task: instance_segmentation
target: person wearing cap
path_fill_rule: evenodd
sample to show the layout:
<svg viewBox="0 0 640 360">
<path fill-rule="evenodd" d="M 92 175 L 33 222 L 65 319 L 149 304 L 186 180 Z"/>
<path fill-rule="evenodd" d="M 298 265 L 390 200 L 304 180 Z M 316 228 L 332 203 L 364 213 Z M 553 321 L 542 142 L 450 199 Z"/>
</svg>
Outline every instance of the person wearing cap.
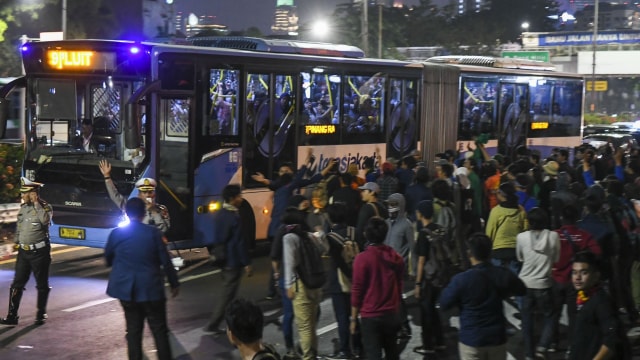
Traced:
<svg viewBox="0 0 640 360">
<path fill-rule="evenodd" d="M 37 312 L 35 322 L 36 326 L 44 324 L 47 318 L 46 307 L 50 290 L 49 281 L 49 268 L 51 263 L 49 230 L 52 214 L 52 207 L 39 197 L 39 189 L 44 185 L 22 177 L 20 189 L 22 204 L 18 213 L 14 241 L 18 253 L 16 258 L 14 278 L 10 288 L 8 315 L 4 318 L 0 318 L 0 324 L 7 325 L 18 325 L 18 311 L 22 295 L 31 273 L 33 273 L 36 282 L 37 294 Z"/>
<path fill-rule="evenodd" d="M 376 182 L 368 182 L 359 188 L 361 191 L 361 196 L 363 203 L 358 214 L 358 220 L 356 228 L 356 240 L 361 249 L 365 247 L 364 230 L 366 225 L 370 218 L 375 217 L 380 217 L 385 219 L 389 216 L 385 206 L 378 201 L 378 195 L 380 188 Z"/>
<path fill-rule="evenodd" d="M 556 190 L 557 177 L 559 170 L 559 164 L 555 161 L 547 161 L 542 167 L 544 174 L 544 179 L 541 186 L 539 194 L 540 207 L 544 209 L 548 214 L 552 214 L 551 211 L 551 207 L 550 196 L 552 192 Z"/>
<path fill-rule="evenodd" d="M 147 211 L 143 220 L 143 224 L 154 225 L 164 233 L 170 229 L 170 218 L 168 210 L 166 206 L 155 203 L 157 182 L 151 178 L 141 178 L 134 184 L 138 191 L 138 197 L 145 202 Z M 101 172 L 104 177 L 105 183 L 110 199 L 119 207 L 124 211 L 125 206 L 128 199 L 119 193 L 111 177 L 111 164 L 104 159 L 99 162 L 99 167 Z"/>
</svg>

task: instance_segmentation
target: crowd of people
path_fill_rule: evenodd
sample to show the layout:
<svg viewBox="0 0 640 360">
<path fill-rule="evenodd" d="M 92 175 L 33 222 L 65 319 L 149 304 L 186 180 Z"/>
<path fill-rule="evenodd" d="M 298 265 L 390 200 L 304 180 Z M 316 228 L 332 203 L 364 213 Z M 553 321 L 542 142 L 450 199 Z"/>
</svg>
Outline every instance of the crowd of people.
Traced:
<svg viewBox="0 0 640 360">
<path fill-rule="evenodd" d="M 332 162 L 320 174 L 305 178 L 305 166 L 296 172 L 290 165 L 273 181 L 255 175 L 276 192 L 274 207 L 282 210 L 272 219 L 273 267 L 268 299 L 281 298 L 284 314 L 282 329 L 287 349 L 284 359 L 383 359 L 400 359 L 400 340 L 412 336 L 403 291 L 407 282 L 415 282 L 414 294 L 419 305 L 422 345 L 411 350 L 421 355 L 445 350 L 443 319 L 450 308 L 460 309 L 459 352 L 461 359 L 506 359 L 506 342 L 511 330 L 503 314 L 503 300 L 512 303 L 521 322 L 525 359 L 543 359 L 553 352 L 564 351 L 568 359 L 601 358 L 606 355 L 622 359 L 630 353 L 624 330 L 639 323 L 640 293 L 639 249 L 640 231 L 640 159 L 637 149 L 598 151 L 586 145 L 575 148 L 572 163 L 569 149 L 555 148 L 546 159 L 524 147 L 517 148 L 511 158 L 497 154 L 491 157 L 480 142 L 475 149 L 462 153 L 448 150 L 425 162 L 417 151 L 399 160 L 367 159 L 361 171 L 340 172 Z M 324 291 L 330 294 L 338 327 L 339 345 L 334 354 L 318 354 L 315 321 L 322 290 L 305 288 L 301 281 L 298 249 L 308 239 L 331 259 Z M 354 239 L 359 253 L 350 259 L 345 258 L 345 239 Z M 559 327 L 563 310 L 569 315 L 567 327 Z M 294 346 L 294 322 L 298 329 L 300 348 Z M 321 186 L 324 191 L 307 191 Z"/>
</svg>

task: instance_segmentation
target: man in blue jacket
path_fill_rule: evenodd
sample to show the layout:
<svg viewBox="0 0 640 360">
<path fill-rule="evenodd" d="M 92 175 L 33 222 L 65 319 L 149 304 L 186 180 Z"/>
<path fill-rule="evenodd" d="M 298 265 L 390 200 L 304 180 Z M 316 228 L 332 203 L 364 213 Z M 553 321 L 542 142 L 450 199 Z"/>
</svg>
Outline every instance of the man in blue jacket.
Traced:
<svg viewBox="0 0 640 360">
<path fill-rule="evenodd" d="M 165 275 L 170 283 L 172 298 L 179 294 L 179 281 L 162 238 L 162 232 L 156 228 L 142 223 L 146 213 L 146 205 L 141 198 L 132 198 L 125 204 L 125 210 L 131 222 L 128 226 L 115 229 L 110 234 L 105 249 L 105 257 L 108 266 L 112 267 L 106 292 L 109 296 L 119 299 L 124 310 L 126 323 L 126 335 L 129 359 L 143 359 L 142 340 L 145 317 L 153 334 L 159 359 L 163 360 L 172 358 L 168 334 L 169 332 L 166 313 L 166 299 L 164 287 Z"/>
<path fill-rule="evenodd" d="M 493 266 L 490 261 L 492 244 L 490 238 L 483 234 L 475 233 L 468 241 L 468 254 L 472 267 L 468 270 L 453 277 L 449 284 L 442 292 L 440 299 L 441 309 L 446 310 L 457 306 L 460 310 L 459 351 L 461 360 L 474 359 L 506 359 L 506 344 L 507 340 L 505 319 L 503 313 L 503 300 L 511 296 L 521 296 L 526 294 L 526 286 L 515 274 L 502 267 Z"/>
<path fill-rule="evenodd" d="M 247 241 L 242 235 L 242 222 L 239 213 L 239 208 L 243 201 L 241 187 L 236 184 L 229 184 L 223 189 L 222 194 L 224 202 L 222 208 L 214 216 L 214 226 L 215 232 L 213 246 L 216 247 L 220 246 L 225 255 L 221 274 L 223 282 L 216 295 L 216 302 L 209 323 L 205 328 L 206 331 L 219 335 L 226 334 L 226 330 L 219 327 L 224 319 L 224 313 L 227 306 L 237 295 L 243 271 L 250 277 L 252 273 Z"/>
</svg>

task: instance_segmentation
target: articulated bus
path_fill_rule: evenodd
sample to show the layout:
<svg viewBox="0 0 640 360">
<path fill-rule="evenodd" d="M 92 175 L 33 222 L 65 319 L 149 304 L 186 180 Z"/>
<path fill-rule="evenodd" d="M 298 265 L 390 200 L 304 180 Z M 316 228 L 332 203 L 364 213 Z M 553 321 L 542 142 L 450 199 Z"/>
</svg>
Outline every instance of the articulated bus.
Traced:
<svg viewBox="0 0 640 360">
<path fill-rule="evenodd" d="M 428 62 L 454 65 L 460 69 L 460 83 L 457 151 L 465 151 L 468 147 L 475 148 L 474 140 L 484 133 L 487 151 L 492 155 L 498 152 L 504 155 L 513 156 L 516 149 L 520 146 L 539 151 L 543 158 L 551 152 L 553 148 L 564 148 L 578 146 L 581 142 L 581 132 L 583 120 L 584 84 L 582 75 L 555 72 L 555 68 L 549 63 L 516 59 L 500 59 L 488 57 L 460 56 L 441 56 L 428 59 Z"/>
<path fill-rule="evenodd" d="M 54 213 L 50 234 L 52 243 L 103 248 L 110 231 L 124 220 L 121 209 L 110 201 L 97 163 L 104 158 L 112 164 L 112 177 L 120 193 L 129 197 L 138 196 L 134 184 L 140 177 L 153 177 L 158 181 L 157 200 L 169 208 L 172 227 L 166 235 L 173 248 L 195 248 L 211 243 L 214 232 L 212 214 L 221 207 L 221 190 L 229 183 L 241 184 L 245 201 L 240 210 L 247 237 L 264 240 L 270 218 L 272 192 L 250 177 L 259 172 L 272 179 L 282 163 L 301 164 L 310 151 L 315 157 L 309 173 L 319 171 L 332 159 L 338 158 L 342 172 L 353 162 L 360 168 L 366 157 L 400 158 L 419 148 L 425 159 L 432 159 L 435 153 L 455 147 L 459 138 L 466 144 L 464 115 L 471 101 L 492 111 L 487 132 L 497 136 L 500 132 L 500 107 L 504 105 L 497 94 L 512 91 L 514 96 L 525 94 L 528 102 L 536 87 L 549 88 L 539 93 L 547 105 L 560 101 L 572 80 L 581 87 L 581 79 L 538 69 L 509 69 L 493 66 L 472 66 L 436 60 L 419 63 L 364 58 L 362 51 L 354 47 L 279 40 L 234 39 L 178 45 L 99 40 L 76 40 L 27 43 L 21 48 L 26 75 L 0 88 L 0 115 L 10 106 L 9 95 L 19 89 L 25 89 L 25 157 L 22 171 L 26 177 L 44 183 L 41 196 L 53 205 Z M 97 146 L 91 153 L 74 146 L 83 119 L 91 119 Z M 491 91 L 495 98 L 486 95 L 481 91 Z"/>
</svg>

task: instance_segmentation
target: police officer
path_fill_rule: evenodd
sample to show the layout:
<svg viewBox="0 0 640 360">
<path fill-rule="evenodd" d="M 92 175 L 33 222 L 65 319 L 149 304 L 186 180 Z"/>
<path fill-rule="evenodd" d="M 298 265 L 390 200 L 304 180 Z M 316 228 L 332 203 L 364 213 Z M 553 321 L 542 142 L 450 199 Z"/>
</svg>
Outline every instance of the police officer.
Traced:
<svg viewBox="0 0 640 360">
<path fill-rule="evenodd" d="M 37 312 L 35 325 L 43 325 L 47 318 L 46 307 L 50 290 L 49 283 L 49 269 L 51 262 L 49 234 L 49 228 L 52 215 L 52 207 L 40 198 L 38 192 L 43 184 L 31 181 L 22 176 L 20 189 L 22 204 L 17 217 L 17 223 L 15 237 L 15 248 L 19 251 L 16 258 L 14 279 L 10 289 L 9 307 L 7 317 L 0 319 L 0 324 L 9 325 L 18 325 L 18 310 L 24 289 L 31 273 L 33 273 L 38 293 L 37 300 Z"/>
<path fill-rule="evenodd" d="M 154 225 L 165 234 L 170 226 L 170 218 L 168 210 L 164 205 L 157 204 L 155 201 L 156 193 L 155 191 L 157 184 L 155 180 L 151 178 L 140 178 L 135 185 L 139 192 L 138 197 L 145 201 L 146 207 L 146 214 L 143 220 L 144 224 Z M 100 170 L 104 177 L 107 190 L 112 201 L 123 210 L 128 199 L 119 193 L 111 177 L 111 164 L 106 160 L 101 160 L 99 164 Z"/>
</svg>

